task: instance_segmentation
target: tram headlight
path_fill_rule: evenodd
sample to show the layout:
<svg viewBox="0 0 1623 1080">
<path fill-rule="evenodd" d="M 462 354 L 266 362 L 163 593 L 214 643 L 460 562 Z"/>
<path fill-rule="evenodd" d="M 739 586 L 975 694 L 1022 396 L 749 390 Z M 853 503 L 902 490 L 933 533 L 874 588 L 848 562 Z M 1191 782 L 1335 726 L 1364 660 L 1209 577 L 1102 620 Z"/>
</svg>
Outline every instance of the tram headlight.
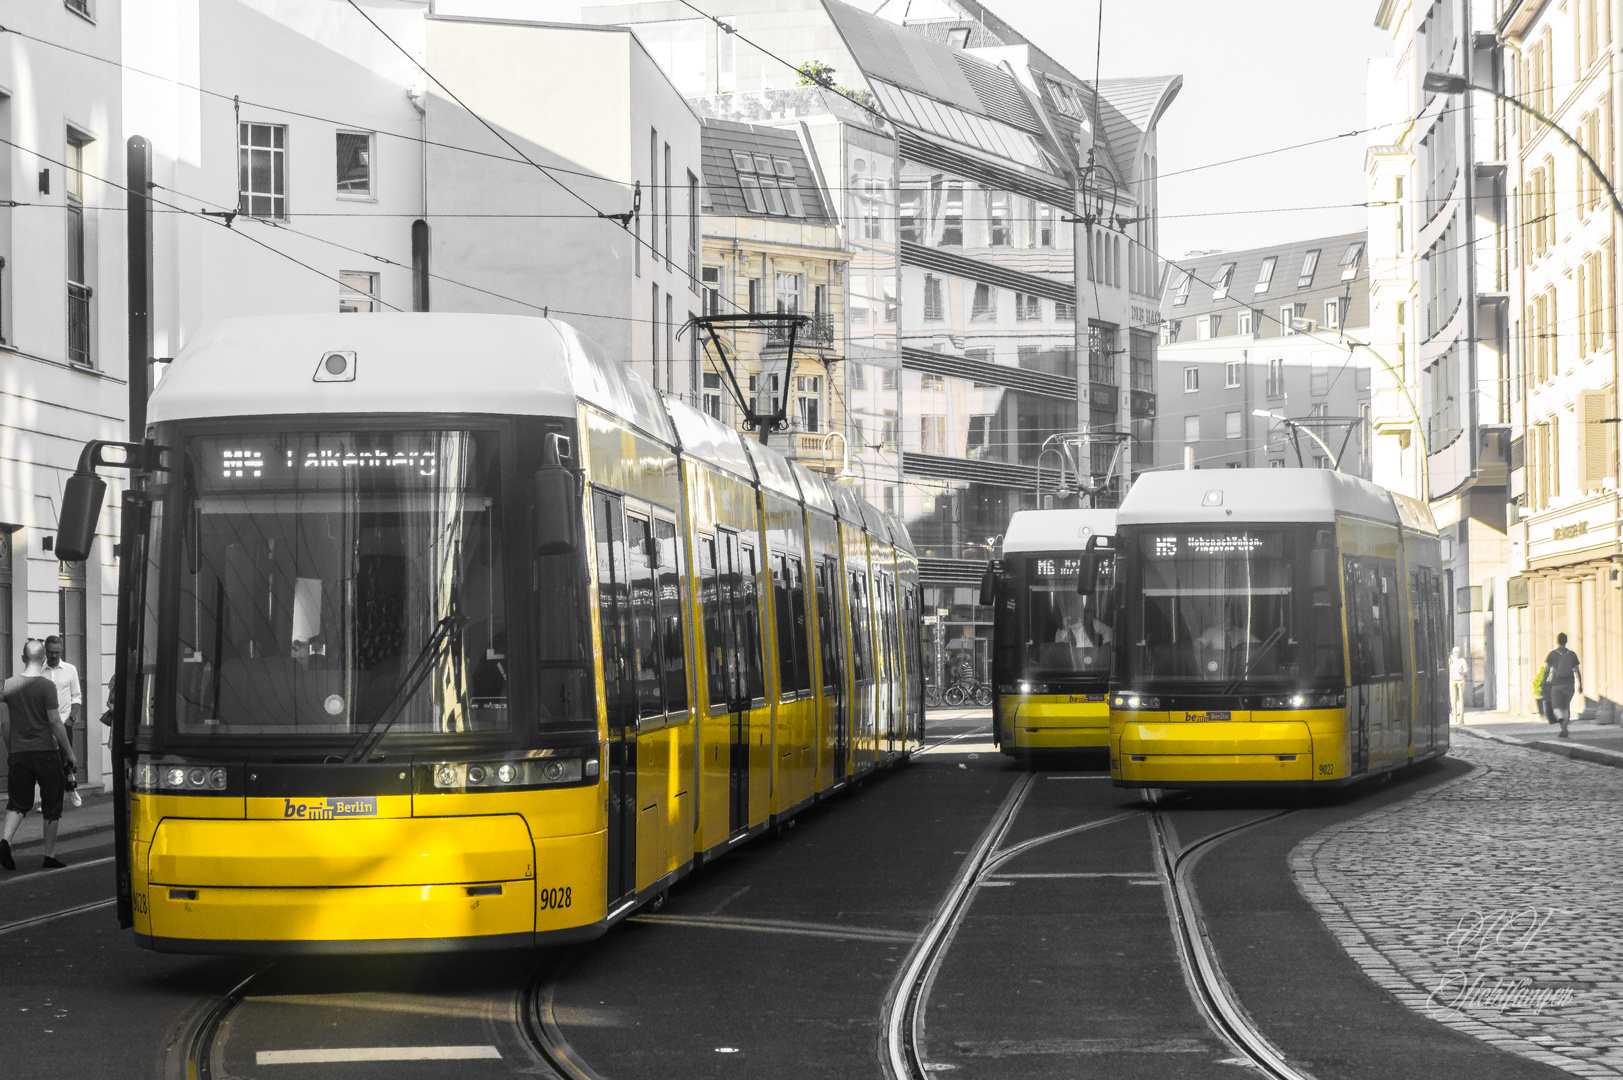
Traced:
<svg viewBox="0 0 1623 1080">
<path fill-rule="evenodd" d="M 171 792 L 200 793 L 225 791 L 228 787 L 229 771 L 226 767 L 155 762 L 138 758 L 131 775 L 131 784 L 135 791 L 148 793 Z"/>
<path fill-rule="evenodd" d="M 531 758 L 502 762 L 471 763 L 449 762 L 439 763 L 433 767 L 433 786 L 440 790 L 488 789 L 498 784 L 510 787 L 530 787 L 577 782 L 585 776 L 596 776 L 596 758 L 586 761 L 578 757 L 557 757 L 553 758 Z"/>
<path fill-rule="evenodd" d="M 1112 707 L 1131 710 L 1160 710 L 1161 704 L 1158 696 L 1142 695 L 1128 693 L 1112 695 Z"/>
<path fill-rule="evenodd" d="M 517 766 L 510 763 L 506 763 L 498 767 L 497 772 L 497 776 L 501 783 L 506 784 L 512 784 L 519 778 L 520 772 Z"/>
<path fill-rule="evenodd" d="M 460 787 L 462 778 L 461 766 L 451 763 L 441 763 L 434 768 L 434 780 L 436 788 L 447 788 Z"/>
<path fill-rule="evenodd" d="M 1300 692 L 1288 695 L 1266 696 L 1261 699 L 1260 705 L 1263 710 L 1313 709 L 1327 709 L 1344 707 L 1346 703 L 1345 693 L 1341 691 L 1327 691 L 1325 692 Z"/>
</svg>

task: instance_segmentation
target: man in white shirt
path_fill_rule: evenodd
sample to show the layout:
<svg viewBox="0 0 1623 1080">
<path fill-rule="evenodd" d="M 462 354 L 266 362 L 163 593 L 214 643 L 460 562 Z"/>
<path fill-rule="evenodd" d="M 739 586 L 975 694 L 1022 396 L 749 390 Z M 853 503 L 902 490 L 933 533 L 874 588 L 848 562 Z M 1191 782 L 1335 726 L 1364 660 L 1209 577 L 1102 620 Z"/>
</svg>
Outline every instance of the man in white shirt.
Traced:
<svg viewBox="0 0 1623 1080">
<path fill-rule="evenodd" d="M 45 639 L 46 663 L 44 675 L 51 680 L 57 691 L 60 718 L 69 735 L 70 743 L 80 760 L 84 760 L 85 748 L 79 740 L 84 708 L 80 677 L 75 666 L 64 660 L 64 644 L 61 636 L 53 635 Z"/>
</svg>

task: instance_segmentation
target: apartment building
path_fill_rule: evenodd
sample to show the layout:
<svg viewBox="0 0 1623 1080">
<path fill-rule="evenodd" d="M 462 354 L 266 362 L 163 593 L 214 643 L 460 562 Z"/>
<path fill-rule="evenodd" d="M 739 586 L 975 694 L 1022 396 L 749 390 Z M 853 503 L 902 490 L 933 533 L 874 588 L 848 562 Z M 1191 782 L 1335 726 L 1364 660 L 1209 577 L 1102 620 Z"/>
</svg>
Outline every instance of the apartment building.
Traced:
<svg viewBox="0 0 1623 1080">
<path fill-rule="evenodd" d="M 1623 593 L 1618 482 L 1618 271 L 1620 218 L 1609 189 L 1617 179 L 1620 7 L 1611 0 L 1573 0 L 1560 4 L 1503 1 L 1496 29 L 1504 45 L 1505 91 L 1549 118 L 1549 125 L 1517 109 L 1506 117 L 1507 161 L 1516 209 L 1509 305 L 1513 320 L 1515 440 L 1511 457 L 1510 530 L 1513 570 L 1506 596 L 1512 671 L 1509 707 L 1533 712 L 1531 680 L 1562 632 L 1583 662 L 1585 716 L 1613 722 L 1623 693 Z M 1600 175 L 1580 153 L 1580 148 L 1600 167 Z"/>
<path fill-rule="evenodd" d="M 63 634 L 67 659 L 79 669 L 88 724 L 79 730 L 81 779 L 102 783 L 108 766 L 99 723 L 114 650 L 116 511 L 103 514 L 103 535 L 93 557 L 80 564 L 59 563 L 52 549 L 64 484 L 88 439 L 126 439 L 128 353 L 125 328 L 124 131 L 120 105 L 121 11 L 117 0 L 72 0 L 8 6 L 0 49 L 0 679 L 15 673 L 23 640 Z M 109 475 L 109 500 L 115 507 L 123 486 Z"/>
<path fill-rule="evenodd" d="M 1180 260 L 1171 266 L 1161 308 L 1159 468 L 1240 468 L 1333 467 L 1369 478 L 1372 357 L 1369 353 L 1369 281 L 1366 233 L 1354 233 Z"/>
<path fill-rule="evenodd" d="M 849 461 L 843 386 L 834 379 L 845 356 L 844 282 L 851 255 L 845 249 L 809 134 L 800 128 L 747 125 L 709 118 L 702 123 L 703 176 L 701 268 L 703 315 L 802 314 L 811 318 L 790 337 L 787 327 L 767 325 L 718 331 L 727 363 L 704 334 L 690 331 L 691 345 L 702 353 L 702 409 L 723 422 L 759 434 L 746 420 L 746 409 L 759 416 L 785 413 L 784 429 L 767 434 L 772 445 L 809 468 L 838 476 Z"/>
<path fill-rule="evenodd" d="M 1371 64 L 1368 96 L 1372 143 L 1366 153 L 1370 238 L 1374 481 L 1428 501 L 1442 536 L 1447 645 L 1459 647 L 1471 666 L 1466 702 L 1471 707 L 1502 708 L 1514 677 L 1508 655 L 1507 582 L 1512 573 L 1506 504 L 1516 386 L 1512 373 L 1513 307 L 1510 301 L 1510 229 L 1503 105 L 1488 95 L 1436 89 L 1438 75 L 1498 89 L 1505 77 L 1494 37 L 1496 0 L 1379 0 L 1374 24 L 1389 36 L 1388 57 Z"/>
</svg>

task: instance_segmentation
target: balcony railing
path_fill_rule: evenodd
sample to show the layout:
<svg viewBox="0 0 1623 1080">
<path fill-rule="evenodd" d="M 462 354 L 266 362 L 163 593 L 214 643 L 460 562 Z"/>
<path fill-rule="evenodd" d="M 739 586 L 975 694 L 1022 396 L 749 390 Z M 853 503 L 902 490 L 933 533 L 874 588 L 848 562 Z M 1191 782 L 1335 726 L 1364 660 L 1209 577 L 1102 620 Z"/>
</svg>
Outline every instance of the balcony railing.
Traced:
<svg viewBox="0 0 1623 1080">
<path fill-rule="evenodd" d="M 91 366 L 91 314 L 90 305 L 92 290 L 89 286 L 68 282 L 68 329 L 67 352 L 70 363 L 86 366 Z"/>
<path fill-rule="evenodd" d="M 827 313 L 817 313 L 810 316 L 810 321 L 796 329 L 795 338 L 797 344 L 814 345 L 831 345 L 834 341 L 834 330 L 832 316 Z M 788 325 L 776 324 L 768 326 L 767 339 L 769 345 L 787 345 L 790 332 Z"/>
</svg>

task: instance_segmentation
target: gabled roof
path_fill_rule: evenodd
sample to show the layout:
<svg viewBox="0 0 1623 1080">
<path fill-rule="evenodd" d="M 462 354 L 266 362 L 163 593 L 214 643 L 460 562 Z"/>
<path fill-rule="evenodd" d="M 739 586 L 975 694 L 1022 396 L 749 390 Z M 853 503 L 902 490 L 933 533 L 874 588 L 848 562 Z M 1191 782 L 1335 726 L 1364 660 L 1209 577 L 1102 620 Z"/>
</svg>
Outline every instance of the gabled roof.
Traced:
<svg viewBox="0 0 1623 1080">
<path fill-rule="evenodd" d="M 791 129 L 752 125 L 704 117 L 701 130 L 701 162 L 710 205 L 705 212 L 721 216 L 770 218 L 816 225 L 835 225 L 818 185 L 816 174 L 802 144 Z M 740 178 L 743 162 L 748 162 L 757 185 L 798 190 L 803 215 L 792 214 L 793 199 L 767 191 L 752 207 Z M 784 212 L 775 212 L 781 200 Z"/>
<path fill-rule="evenodd" d="M 1127 184 L 1139 180 L 1139 157 L 1137 149 L 1145 134 L 1152 129 L 1182 87 L 1182 75 L 1169 76 L 1102 80 L 1094 87 L 1091 83 L 1088 88 L 1096 90 L 1096 112 L 1098 126 L 1121 171 L 1118 176 Z"/>
<path fill-rule="evenodd" d="M 906 28 L 836 0 L 824 0 L 825 8 L 865 76 L 885 81 L 964 110 L 1042 136 L 1045 131 L 1018 82 L 1006 71 L 968 53 L 931 40 Z"/>
</svg>

